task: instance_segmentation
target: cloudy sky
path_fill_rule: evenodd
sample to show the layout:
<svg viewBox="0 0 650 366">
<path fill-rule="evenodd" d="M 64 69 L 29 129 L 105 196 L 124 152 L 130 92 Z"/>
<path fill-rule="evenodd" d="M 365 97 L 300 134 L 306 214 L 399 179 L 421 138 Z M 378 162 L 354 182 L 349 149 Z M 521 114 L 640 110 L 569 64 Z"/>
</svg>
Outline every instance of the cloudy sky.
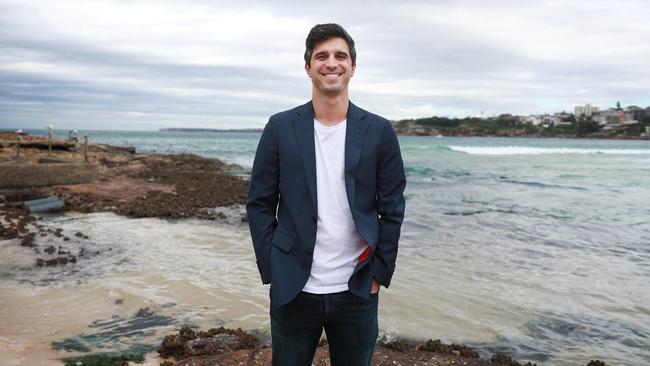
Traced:
<svg viewBox="0 0 650 366">
<path fill-rule="evenodd" d="M 621 101 L 622 105 L 650 106 L 650 4 L 647 0 L 625 1 L 525 1 L 517 0 L 491 1 L 469 0 L 439 1 L 237 1 L 164 1 L 90 0 L 84 1 L 0 0 L 0 128 L 41 128 L 50 123 L 61 129 L 150 130 L 166 127 L 235 128 L 262 127 L 271 114 L 308 101 L 312 90 L 303 68 L 304 39 L 314 23 L 336 22 L 346 27 L 357 43 L 357 69 L 350 85 L 351 101 L 392 120 L 436 115 L 460 117 L 506 113 L 525 114 L 572 110 L 576 104 L 591 103 L 604 108 Z"/>
</svg>

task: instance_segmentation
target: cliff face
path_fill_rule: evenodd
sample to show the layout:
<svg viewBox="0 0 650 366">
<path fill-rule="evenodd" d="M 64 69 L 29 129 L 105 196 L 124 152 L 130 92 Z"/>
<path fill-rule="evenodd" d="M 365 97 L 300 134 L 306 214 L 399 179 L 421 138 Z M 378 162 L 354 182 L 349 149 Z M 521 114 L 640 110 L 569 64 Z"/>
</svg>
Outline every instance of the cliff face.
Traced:
<svg viewBox="0 0 650 366">
<path fill-rule="evenodd" d="M 393 123 L 393 127 L 397 134 L 401 135 L 420 136 L 436 136 L 440 135 L 439 130 L 429 126 L 423 126 L 418 124 L 412 123 Z"/>
</svg>

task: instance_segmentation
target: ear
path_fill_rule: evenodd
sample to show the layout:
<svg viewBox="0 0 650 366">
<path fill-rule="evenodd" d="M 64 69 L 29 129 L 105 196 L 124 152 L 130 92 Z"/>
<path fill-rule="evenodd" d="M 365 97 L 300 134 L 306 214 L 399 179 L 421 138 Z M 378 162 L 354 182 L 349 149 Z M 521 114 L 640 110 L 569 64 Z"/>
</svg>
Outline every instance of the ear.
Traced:
<svg viewBox="0 0 650 366">
<path fill-rule="evenodd" d="M 354 73 L 356 69 L 356 64 L 353 64 L 351 68 L 351 72 L 350 76 L 353 77 L 354 75 Z"/>
<path fill-rule="evenodd" d="M 305 70 L 309 78 L 311 79 L 312 77 L 310 71 L 311 73 L 311 68 L 309 64 L 306 63 L 305 66 Z"/>
</svg>

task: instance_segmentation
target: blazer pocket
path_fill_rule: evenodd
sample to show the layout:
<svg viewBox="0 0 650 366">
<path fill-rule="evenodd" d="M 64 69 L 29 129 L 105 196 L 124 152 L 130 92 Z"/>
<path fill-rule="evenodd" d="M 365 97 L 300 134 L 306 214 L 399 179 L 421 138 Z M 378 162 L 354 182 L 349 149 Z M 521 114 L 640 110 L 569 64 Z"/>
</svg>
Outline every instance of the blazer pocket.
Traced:
<svg viewBox="0 0 650 366">
<path fill-rule="evenodd" d="M 285 253 L 289 253 L 293 246 L 295 241 L 295 237 L 288 234 L 280 230 L 276 230 L 273 234 L 272 240 L 272 244 L 283 252 Z"/>
</svg>

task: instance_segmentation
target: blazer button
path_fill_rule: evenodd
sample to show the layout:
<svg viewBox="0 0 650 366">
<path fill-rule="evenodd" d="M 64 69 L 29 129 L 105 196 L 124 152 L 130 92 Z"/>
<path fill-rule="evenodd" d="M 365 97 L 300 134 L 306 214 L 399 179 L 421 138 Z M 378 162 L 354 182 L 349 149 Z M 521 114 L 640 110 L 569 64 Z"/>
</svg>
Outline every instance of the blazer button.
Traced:
<svg viewBox="0 0 650 366">
<path fill-rule="evenodd" d="M 312 255 L 313 251 L 312 250 L 306 249 L 305 252 L 305 254 L 310 255 Z"/>
<path fill-rule="evenodd" d="M 317 217 L 313 216 L 311 218 L 313 223 L 317 223 Z"/>
</svg>

